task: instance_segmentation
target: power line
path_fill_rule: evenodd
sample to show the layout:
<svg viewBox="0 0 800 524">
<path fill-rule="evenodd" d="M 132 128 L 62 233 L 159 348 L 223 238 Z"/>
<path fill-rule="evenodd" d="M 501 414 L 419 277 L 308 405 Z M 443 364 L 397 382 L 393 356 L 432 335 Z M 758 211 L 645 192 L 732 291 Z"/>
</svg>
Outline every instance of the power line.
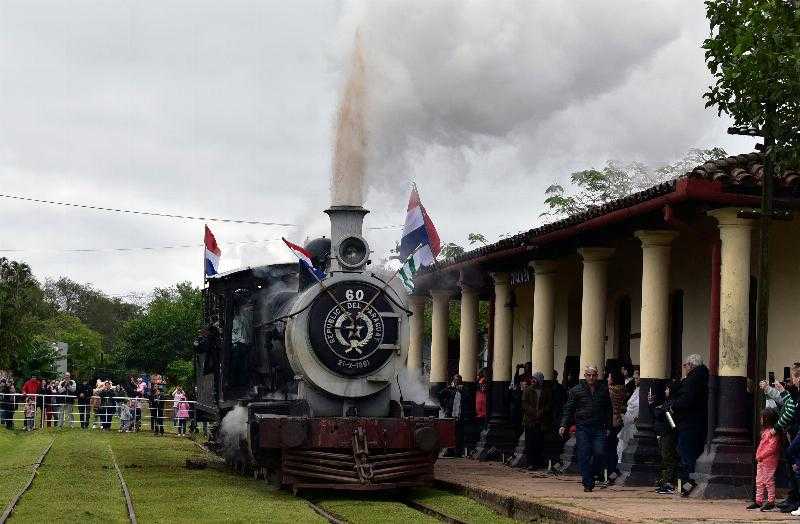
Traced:
<svg viewBox="0 0 800 524">
<path fill-rule="evenodd" d="M 33 250 L 21 249 L 0 249 L 0 253 L 83 253 L 116 252 L 149 251 L 204 247 L 204 244 L 188 244 L 155 246 L 125 247 L 99 248 L 82 248 L 60 249 Z M 221 242 L 219 244 L 228 245 L 236 245 L 266 243 L 278 240 L 280 238 L 267 239 L 247 241 Z"/>
<path fill-rule="evenodd" d="M 191 220 L 214 222 L 231 223 L 253 225 L 261 225 L 287 227 L 297 227 L 297 224 L 264 221 L 222 218 L 181 215 L 172 213 L 143 211 L 118 208 L 111 208 L 86 204 L 80 204 L 69 202 L 47 200 L 8 194 L 0 194 L 0 198 L 3 198 L 28 202 L 77 208 L 99 211 L 140 215 Z M 403 225 L 390 225 L 386 226 L 380 226 L 368 227 L 365 229 L 374 230 L 391 230 L 402 229 Z"/>
<path fill-rule="evenodd" d="M 36 203 L 62 206 L 110 212 L 181 219 L 191 220 L 257 225 L 262 225 L 288 227 L 295 227 L 297 224 L 249 220 L 232 219 L 181 215 L 170 213 L 132 210 L 117 208 L 111 208 L 86 204 L 81 204 L 32 198 L 16 195 L 4 194 L 0 194 L 0 198 L 10 199 Z"/>
</svg>

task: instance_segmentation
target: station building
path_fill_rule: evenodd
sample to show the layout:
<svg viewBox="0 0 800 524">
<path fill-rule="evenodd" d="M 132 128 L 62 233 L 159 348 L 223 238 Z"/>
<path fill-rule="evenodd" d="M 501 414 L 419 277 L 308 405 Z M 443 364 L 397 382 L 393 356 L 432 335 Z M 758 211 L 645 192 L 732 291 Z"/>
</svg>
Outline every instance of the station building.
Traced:
<svg viewBox="0 0 800 524">
<path fill-rule="evenodd" d="M 764 155 L 751 153 L 708 162 L 680 177 L 576 215 L 521 233 L 440 263 L 417 274 L 411 305 L 413 311 L 408 368 L 422 367 L 422 312 L 429 301 L 432 312 L 430 379 L 432 392 L 442 388 L 448 379 L 448 309 L 450 301 L 460 301 L 461 327 L 458 348 L 458 370 L 469 394 L 475 390 L 479 345 L 476 327 L 479 300 L 489 300 L 489 366 L 491 379 L 489 424 L 478 445 L 512 452 L 517 442 L 509 423 L 507 391 L 517 364 L 529 362 L 551 382 L 555 374 L 581 374 L 586 364 L 595 364 L 602 371 L 608 360 L 640 366 L 642 398 L 652 391 L 660 401 L 668 378 L 680 375 L 682 361 L 690 354 L 700 354 L 711 372 L 707 446 L 697 465 L 702 495 L 710 497 L 741 496 L 752 480 L 752 391 L 759 378 L 754 376 L 756 309 L 759 267 L 758 222 L 741 215 L 741 210 L 759 208 Z M 797 318 L 800 313 L 800 215 L 788 221 L 773 221 L 770 234 L 770 292 L 767 370 L 781 380 L 800 355 Z M 626 484 L 653 484 L 659 459 L 652 419 L 643 400 L 634 437 L 623 457 Z M 800 171 L 783 171 L 775 180 L 775 207 L 791 209 L 800 207 Z"/>
</svg>

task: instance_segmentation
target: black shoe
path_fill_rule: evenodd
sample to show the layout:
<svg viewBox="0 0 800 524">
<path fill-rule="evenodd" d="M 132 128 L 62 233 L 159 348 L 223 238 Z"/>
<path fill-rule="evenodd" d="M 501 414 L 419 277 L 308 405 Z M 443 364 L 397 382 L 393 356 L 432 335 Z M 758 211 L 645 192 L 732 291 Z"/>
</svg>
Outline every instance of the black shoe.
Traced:
<svg viewBox="0 0 800 524">
<path fill-rule="evenodd" d="M 682 482 L 682 487 L 681 496 L 684 497 L 688 497 L 697 485 L 692 481 Z"/>
<path fill-rule="evenodd" d="M 790 513 L 796 510 L 797 506 L 793 504 L 791 504 L 780 508 L 780 512 L 783 513 Z"/>
<path fill-rule="evenodd" d="M 745 508 L 748 510 L 752 510 L 761 508 L 761 504 L 754 502 Z"/>
<path fill-rule="evenodd" d="M 760 511 L 771 511 L 771 510 L 775 509 L 776 505 L 772 502 L 767 502 L 762 506 Z"/>
<path fill-rule="evenodd" d="M 586 492 L 591 492 L 593 491 L 593 487 L 588 487 L 584 486 L 583 491 Z"/>
<path fill-rule="evenodd" d="M 675 489 L 672 485 L 668 483 L 663 483 L 656 491 L 657 494 L 667 495 L 671 495 L 675 494 Z"/>
</svg>

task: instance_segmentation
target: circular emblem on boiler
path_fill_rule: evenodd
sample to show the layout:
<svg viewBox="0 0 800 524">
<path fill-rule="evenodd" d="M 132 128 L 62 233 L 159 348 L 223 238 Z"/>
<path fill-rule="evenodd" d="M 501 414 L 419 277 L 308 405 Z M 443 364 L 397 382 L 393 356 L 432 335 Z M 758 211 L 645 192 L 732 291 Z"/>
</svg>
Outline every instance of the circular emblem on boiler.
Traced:
<svg viewBox="0 0 800 524">
<path fill-rule="evenodd" d="M 398 343 L 398 317 L 378 287 L 362 281 L 345 281 L 334 284 L 320 293 L 313 303 L 308 319 L 310 340 L 313 352 L 326 367 L 342 375 L 353 376 L 369 374 L 380 368 L 390 358 Z"/>
<path fill-rule="evenodd" d="M 352 361 L 360 361 L 372 355 L 382 341 L 384 328 L 382 319 L 378 312 L 370 305 L 362 301 L 348 301 L 332 308 L 325 319 L 325 340 L 331 350 L 341 358 Z"/>
</svg>

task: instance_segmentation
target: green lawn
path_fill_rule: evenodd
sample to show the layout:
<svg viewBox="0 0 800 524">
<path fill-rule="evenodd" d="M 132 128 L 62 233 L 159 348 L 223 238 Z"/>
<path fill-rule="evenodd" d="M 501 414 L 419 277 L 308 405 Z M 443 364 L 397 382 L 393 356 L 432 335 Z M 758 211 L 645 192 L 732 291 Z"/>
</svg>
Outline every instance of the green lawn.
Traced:
<svg viewBox="0 0 800 524">
<path fill-rule="evenodd" d="M 154 522 L 184 523 L 207 522 L 264 522 L 293 524 L 324 523 L 324 519 L 314 513 L 303 500 L 248 477 L 235 475 L 187 438 L 172 436 L 154 436 L 148 432 L 126 433 L 62 429 L 38 430 L 30 433 L 0 429 L 0 511 L 29 478 L 33 463 L 54 437 L 54 443 L 30 489 L 21 499 L 11 518 L 15 522 L 128 522 L 126 505 L 112 461 L 112 449 L 130 490 L 137 518 L 143 524 Z M 399 502 L 390 494 L 349 494 L 332 493 L 311 493 L 322 507 L 353 523 L 433 523 L 438 521 Z M 512 522 L 469 498 L 427 488 L 408 492 L 415 500 L 451 516 L 470 523 Z M 206 469 L 194 470 L 185 468 L 187 458 L 206 459 L 209 465 Z"/>
<path fill-rule="evenodd" d="M 32 471 L 32 466 L 49 443 L 52 437 L 44 433 L 26 434 L 0 429 L 0 513 L 27 481 Z"/>
</svg>

